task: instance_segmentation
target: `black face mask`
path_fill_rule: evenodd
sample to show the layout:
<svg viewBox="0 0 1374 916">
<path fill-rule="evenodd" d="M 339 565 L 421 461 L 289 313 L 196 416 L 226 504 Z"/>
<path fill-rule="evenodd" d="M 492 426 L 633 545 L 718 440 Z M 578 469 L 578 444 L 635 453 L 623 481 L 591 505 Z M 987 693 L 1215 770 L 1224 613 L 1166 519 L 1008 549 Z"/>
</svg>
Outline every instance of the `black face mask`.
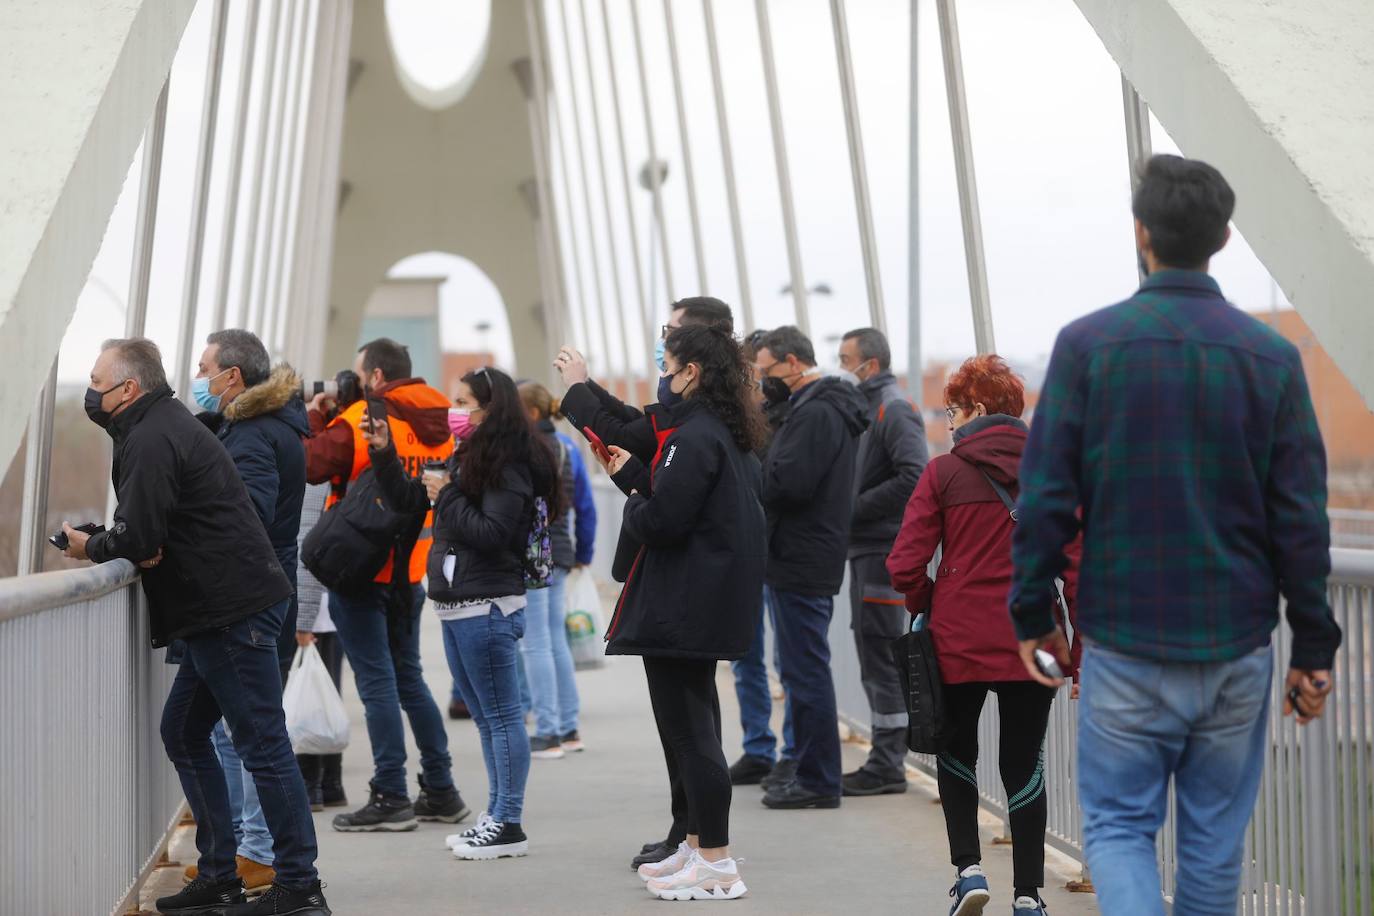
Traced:
<svg viewBox="0 0 1374 916">
<path fill-rule="evenodd" d="M 765 399 L 771 404 L 781 403 L 789 399 L 791 395 L 791 390 L 782 378 L 772 376 L 768 376 L 762 379 L 760 386 Z"/>
<path fill-rule="evenodd" d="M 112 413 L 103 409 L 103 398 L 110 393 L 122 386 L 124 382 L 120 383 L 103 392 L 88 386 L 84 399 L 84 409 L 90 420 L 102 428 L 108 428 L 112 418 Z"/>
</svg>

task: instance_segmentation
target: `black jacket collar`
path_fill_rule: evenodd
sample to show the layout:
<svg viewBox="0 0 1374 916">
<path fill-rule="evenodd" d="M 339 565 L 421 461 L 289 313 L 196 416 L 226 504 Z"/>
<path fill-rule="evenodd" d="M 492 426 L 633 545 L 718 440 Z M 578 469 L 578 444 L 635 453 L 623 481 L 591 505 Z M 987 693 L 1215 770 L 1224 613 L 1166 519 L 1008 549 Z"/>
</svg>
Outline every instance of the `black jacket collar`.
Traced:
<svg viewBox="0 0 1374 916">
<path fill-rule="evenodd" d="M 163 385 L 144 394 L 111 420 L 108 429 L 110 436 L 117 442 L 121 442 L 144 417 L 154 404 L 173 395 L 173 391 L 169 386 Z"/>
</svg>

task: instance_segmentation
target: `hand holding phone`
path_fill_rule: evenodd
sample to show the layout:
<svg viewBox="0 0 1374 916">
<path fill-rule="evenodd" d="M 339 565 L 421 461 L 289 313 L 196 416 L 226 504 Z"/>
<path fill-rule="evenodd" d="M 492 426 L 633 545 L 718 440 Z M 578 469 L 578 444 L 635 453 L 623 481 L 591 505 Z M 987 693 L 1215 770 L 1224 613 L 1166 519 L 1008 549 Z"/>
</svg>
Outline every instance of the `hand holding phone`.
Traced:
<svg viewBox="0 0 1374 916">
<path fill-rule="evenodd" d="M 597 434 L 592 430 L 590 426 L 584 426 L 582 430 L 583 435 L 587 439 L 594 454 L 597 458 L 604 466 L 608 466 L 612 459 L 611 453 L 607 447 Z"/>
<path fill-rule="evenodd" d="M 390 443 L 389 423 L 387 421 L 388 414 L 385 401 L 379 398 L 369 398 L 366 402 L 367 408 L 360 428 L 367 440 L 369 447 L 373 449 L 383 449 Z"/>
</svg>

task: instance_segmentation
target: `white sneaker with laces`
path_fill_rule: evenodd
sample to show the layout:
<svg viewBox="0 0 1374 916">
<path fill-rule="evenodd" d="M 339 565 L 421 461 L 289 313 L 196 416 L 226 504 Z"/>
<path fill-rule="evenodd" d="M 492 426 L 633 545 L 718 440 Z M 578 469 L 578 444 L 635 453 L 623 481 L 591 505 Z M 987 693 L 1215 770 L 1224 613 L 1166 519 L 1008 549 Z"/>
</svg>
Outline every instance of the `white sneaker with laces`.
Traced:
<svg viewBox="0 0 1374 916">
<path fill-rule="evenodd" d="M 661 879 L 650 880 L 647 885 L 651 895 L 666 900 L 727 900 L 739 898 L 748 891 L 738 871 L 736 860 L 728 858 L 713 863 L 705 860 L 698 851 L 693 850 L 691 857 L 685 866 L 676 873 Z"/>
<path fill-rule="evenodd" d="M 483 811 L 474 825 L 466 830 L 459 833 L 449 835 L 445 838 L 446 848 L 453 849 L 461 845 L 467 845 L 493 821 L 488 812 Z"/>
<path fill-rule="evenodd" d="M 690 860 L 694 851 L 686 842 L 682 842 L 676 851 L 667 858 L 656 863 L 647 863 L 640 866 L 637 870 L 638 876 L 645 882 L 652 880 L 665 878 L 681 870 Z"/>
</svg>

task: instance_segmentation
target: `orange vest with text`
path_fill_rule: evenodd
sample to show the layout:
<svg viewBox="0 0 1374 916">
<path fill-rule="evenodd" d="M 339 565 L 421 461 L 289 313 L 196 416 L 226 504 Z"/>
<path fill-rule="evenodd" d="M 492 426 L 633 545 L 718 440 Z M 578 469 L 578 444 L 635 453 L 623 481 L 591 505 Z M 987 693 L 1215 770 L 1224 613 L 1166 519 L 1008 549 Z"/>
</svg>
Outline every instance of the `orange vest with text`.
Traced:
<svg viewBox="0 0 1374 916">
<path fill-rule="evenodd" d="M 389 411 L 388 418 L 391 438 L 405 473 L 419 479 L 425 462 L 448 459 L 453 451 L 453 439 L 449 436 L 440 446 L 429 445 L 419 439 L 410 423 Z M 353 465 L 348 481 L 354 481 L 370 464 L 367 442 L 360 427 L 362 417 L 366 409 L 366 401 L 360 399 L 338 414 L 328 425 L 347 423 L 354 435 Z M 384 399 L 390 408 L 401 405 L 423 408 L 449 408 L 450 402 L 439 391 L 422 384 L 400 386 L 385 393 Z M 424 526 L 409 559 L 409 582 L 419 584 L 426 572 L 428 556 L 432 543 L 433 509 L 426 513 Z M 392 576 L 394 553 L 373 581 L 381 583 L 390 582 Z M 331 490 L 326 502 L 326 511 L 340 500 L 337 490 Z"/>
</svg>

